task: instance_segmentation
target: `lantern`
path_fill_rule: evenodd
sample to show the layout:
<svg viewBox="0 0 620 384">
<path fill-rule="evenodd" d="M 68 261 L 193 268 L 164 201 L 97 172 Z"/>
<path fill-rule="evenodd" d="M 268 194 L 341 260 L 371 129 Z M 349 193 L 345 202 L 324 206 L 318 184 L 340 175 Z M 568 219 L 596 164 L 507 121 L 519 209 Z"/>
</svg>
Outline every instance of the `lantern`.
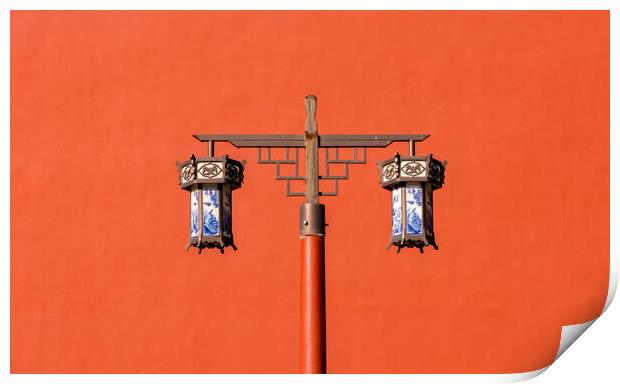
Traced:
<svg viewBox="0 0 620 384">
<path fill-rule="evenodd" d="M 392 224 L 390 242 L 387 248 L 393 245 L 398 246 L 397 253 L 404 247 L 417 247 L 422 253 L 425 246 L 430 245 L 438 249 L 435 239 L 435 235 L 433 227 L 433 191 L 442 187 L 444 182 L 445 160 L 443 163 L 433 158 L 431 154 L 424 156 L 400 156 L 397 152 L 394 158 L 378 163 L 380 174 L 380 183 L 383 188 L 391 191 L 392 200 Z"/>
<path fill-rule="evenodd" d="M 179 175 L 179 181 L 181 188 L 190 192 L 190 235 L 186 250 L 191 246 L 197 247 L 200 253 L 203 248 L 219 248 L 222 253 L 225 247 L 230 246 L 235 250 L 237 249 L 233 241 L 232 224 L 232 191 L 240 187 L 243 181 L 244 162 L 234 160 L 225 155 L 221 157 L 196 157 L 192 155 L 190 159 L 177 164 Z"/>
</svg>

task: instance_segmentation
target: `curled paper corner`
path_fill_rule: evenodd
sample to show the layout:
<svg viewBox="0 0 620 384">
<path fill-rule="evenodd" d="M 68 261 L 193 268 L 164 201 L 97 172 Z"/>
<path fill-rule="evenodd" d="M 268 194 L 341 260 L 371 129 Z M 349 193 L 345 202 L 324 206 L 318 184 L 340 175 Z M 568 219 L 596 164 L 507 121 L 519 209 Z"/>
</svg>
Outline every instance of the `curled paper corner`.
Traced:
<svg viewBox="0 0 620 384">
<path fill-rule="evenodd" d="M 552 363 L 556 361 L 582 334 L 596 321 L 598 317 L 588 322 L 572 325 L 562 326 L 561 336 L 558 351 Z"/>
<path fill-rule="evenodd" d="M 614 255 L 612 252 L 610 263 L 610 270 L 608 290 L 605 304 L 600 314 L 590 321 L 578 324 L 562 326 L 561 336 L 558 351 L 553 361 L 550 365 L 554 362 L 579 338 L 610 306 L 616 294 L 618 279 L 618 264 L 615 259 Z"/>
<path fill-rule="evenodd" d="M 586 330 L 608 309 L 612 302 L 616 292 L 618 279 L 618 268 L 612 264 L 611 266 L 607 297 L 604 307 L 599 315 L 590 321 L 578 324 L 562 326 L 560 345 L 557 353 L 552 363 L 556 361 Z"/>
<path fill-rule="evenodd" d="M 531 379 L 540 375 L 548 369 L 572 344 L 597 320 L 600 315 L 594 319 L 584 323 L 562 326 L 559 348 L 552 362 L 548 365 L 537 370 L 526 372 L 503 375 L 498 382 L 508 383 L 524 381 Z"/>
<path fill-rule="evenodd" d="M 610 272 L 607 296 L 604 306 L 600 314 L 590 321 L 582 323 L 562 326 L 560 342 L 557 352 L 552 362 L 547 366 L 537 370 L 522 373 L 506 374 L 501 378 L 500 382 L 517 382 L 531 379 L 543 373 L 583 334 L 610 306 L 616 294 L 618 279 L 618 264 L 613 252 L 610 259 Z"/>
<path fill-rule="evenodd" d="M 538 376 L 547 370 L 579 337 L 601 316 L 599 315 L 594 319 L 584 323 L 562 326 L 559 348 L 552 362 L 547 366 L 537 370 L 528 372 L 513 374 L 508 374 L 506 378 L 503 382 L 515 382 L 527 380 Z M 602 314 L 607 307 L 600 313 Z"/>
</svg>

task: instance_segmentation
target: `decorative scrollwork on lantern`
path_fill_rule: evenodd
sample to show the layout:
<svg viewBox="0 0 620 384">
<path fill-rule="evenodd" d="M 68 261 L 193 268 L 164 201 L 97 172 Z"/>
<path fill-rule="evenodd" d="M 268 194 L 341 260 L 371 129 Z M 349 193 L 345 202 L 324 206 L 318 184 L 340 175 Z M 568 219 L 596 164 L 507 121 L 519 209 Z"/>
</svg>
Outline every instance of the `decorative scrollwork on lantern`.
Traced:
<svg viewBox="0 0 620 384">
<path fill-rule="evenodd" d="M 194 166 L 191 163 L 183 167 L 181 174 L 181 181 L 184 182 L 190 181 L 194 179 L 195 175 L 194 170 L 195 170 Z"/>
<path fill-rule="evenodd" d="M 388 164 L 390 165 L 386 166 L 383 172 L 383 176 L 385 180 L 389 180 L 395 177 L 398 173 L 397 167 L 393 164 Z"/>
<path fill-rule="evenodd" d="M 222 172 L 222 168 L 216 163 L 210 162 L 208 162 L 204 164 L 198 169 L 198 173 L 204 177 L 208 178 L 212 178 L 216 177 Z"/>
<path fill-rule="evenodd" d="M 434 180 L 440 185 L 444 183 L 444 176 L 445 178 L 444 172 L 445 166 L 438 162 L 430 162 L 429 166 L 429 170 L 428 174 L 429 178 Z"/>
<path fill-rule="evenodd" d="M 226 178 L 238 182 L 242 182 L 243 180 L 243 175 L 238 165 L 232 164 L 228 164 L 227 168 L 226 169 Z"/>
<path fill-rule="evenodd" d="M 408 163 L 402 167 L 402 172 L 409 176 L 415 177 L 416 176 L 422 175 L 426 169 L 423 164 L 422 164 L 418 162 L 412 162 Z"/>
</svg>

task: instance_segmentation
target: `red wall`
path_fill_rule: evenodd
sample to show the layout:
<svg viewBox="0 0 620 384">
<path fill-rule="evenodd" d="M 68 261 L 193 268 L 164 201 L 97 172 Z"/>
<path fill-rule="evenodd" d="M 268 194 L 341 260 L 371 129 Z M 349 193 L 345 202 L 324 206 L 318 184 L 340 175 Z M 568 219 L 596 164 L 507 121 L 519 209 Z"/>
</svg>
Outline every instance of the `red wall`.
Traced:
<svg viewBox="0 0 620 384">
<path fill-rule="evenodd" d="M 297 372 L 299 368 L 299 273 L 298 198 L 285 198 L 285 184 L 274 180 L 275 167 L 255 164 L 256 152 L 219 145 L 215 151 L 248 160 L 245 185 L 234 193 L 234 230 L 239 252 L 183 252 L 189 229 L 189 195 L 178 188 L 175 162 L 194 154 L 206 155 L 206 146 L 191 138 L 193 133 L 303 133 L 305 94 L 317 94 L 319 133 L 428 133 L 432 135 L 417 150 L 448 161 L 445 187 L 434 195 L 438 251 L 385 250 L 390 230 L 390 194 L 379 187 L 375 162 L 406 151 L 406 144 L 370 151 L 367 165 L 350 166 L 350 180 L 340 184 L 340 197 L 324 197 L 329 225 L 326 238 L 327 370 L 336 373 L 516 372 L 538 369 L 551 362 L 558 348 L 561 326 L 591 320 L 601 311 L 607 292 L 609 265 L 609 12 L 13 12 L 11 19 L 11 372 Z"/>
</svg>

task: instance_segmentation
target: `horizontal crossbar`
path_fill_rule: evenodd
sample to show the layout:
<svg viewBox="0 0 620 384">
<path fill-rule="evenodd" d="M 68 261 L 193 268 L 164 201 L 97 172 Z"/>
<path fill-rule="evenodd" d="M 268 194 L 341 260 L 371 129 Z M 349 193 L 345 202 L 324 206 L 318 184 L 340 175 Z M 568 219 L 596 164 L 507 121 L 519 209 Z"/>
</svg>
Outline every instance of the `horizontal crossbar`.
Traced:
<svg viewBox="0 0 620 384">
<path fill-rule="evenodd" d="M 305 146 L 303 135 L 194 135 L 195 138 L 202 142 L 228 142 L 238 148 L 247 147 L 288 147 L 292 148 Z M 319 136 L 319 147 L 386 147 L 394 142 L 417 142 L 425 140 L 430 135 L 426 134 L 419 134 L 415 135 L 325 135 Z"/>
</svg>

